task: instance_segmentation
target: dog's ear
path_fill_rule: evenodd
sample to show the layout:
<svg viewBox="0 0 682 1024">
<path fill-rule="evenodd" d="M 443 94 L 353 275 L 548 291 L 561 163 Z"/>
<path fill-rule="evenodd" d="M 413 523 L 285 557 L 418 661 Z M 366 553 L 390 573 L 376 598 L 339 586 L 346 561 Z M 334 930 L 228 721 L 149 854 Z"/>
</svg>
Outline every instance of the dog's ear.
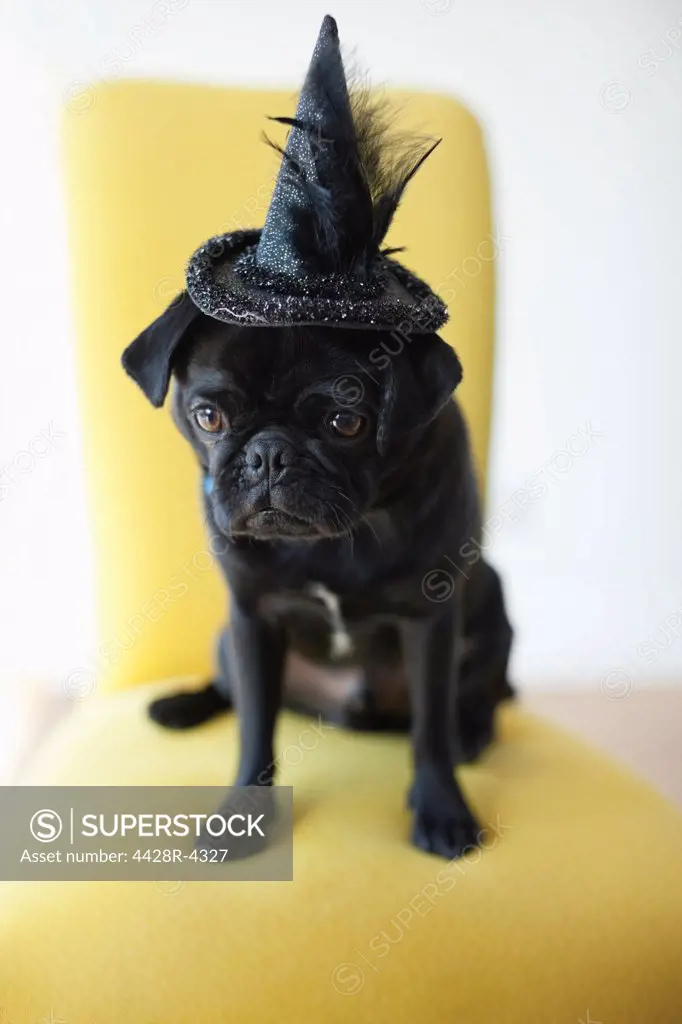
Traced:
<svg viewBox="0 0 682 1024">
<path fill-rule="evenodd" d="M 385 353 L 381 403 L 377 432 L 377 443 L 380 454 L 385 454 L 391 438 L 421 429 L 432 422 L 448 401 L 462 378 L 462 367 L 454 350 L 436 334 L 424 335 L 400 336 L 400 345 L 393 344 L 393 354 Z"/>
<path fill-rule="evenodd" d="M 190 327 L 203 315 L 185 291 L 178 295 L 163 313 L 138 336 L 125 350 L 122 357 L 122 364 L 127 373 L 139 386 L 151 403 L 157 408 L 162 406 L 168 391 L 174 354 Z"/>
</svg>

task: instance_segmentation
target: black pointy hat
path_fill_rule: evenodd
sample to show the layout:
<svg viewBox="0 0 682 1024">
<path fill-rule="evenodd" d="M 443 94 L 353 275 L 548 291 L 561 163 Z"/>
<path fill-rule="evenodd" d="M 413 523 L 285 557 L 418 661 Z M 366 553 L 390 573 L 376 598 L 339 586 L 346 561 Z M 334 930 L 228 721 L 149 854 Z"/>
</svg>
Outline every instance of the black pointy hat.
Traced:
<svg viewBox="0 0 682 1024">
<path fill-rule="evenodd" d="M 399 329 L 407 333 L 430 333 L 441 327 L 448 317 L 445 305 L 421 280 L 380 248 L 406 185 L 437 144 L 420 138 L 407 145 L 389 136 L 381 106 L 365 91 L 349 94 L 334 18 L 325 16 L 294 117 L 272 119 L 290 126 L 281 166 L 263 229 L 234 232 L 210 239 L 193 254 L 186 269 L 187 290 L 194 303 L 205 314 L 228 323 L 268 326 L 316 324 L 354 328 Z"/>
</svg>

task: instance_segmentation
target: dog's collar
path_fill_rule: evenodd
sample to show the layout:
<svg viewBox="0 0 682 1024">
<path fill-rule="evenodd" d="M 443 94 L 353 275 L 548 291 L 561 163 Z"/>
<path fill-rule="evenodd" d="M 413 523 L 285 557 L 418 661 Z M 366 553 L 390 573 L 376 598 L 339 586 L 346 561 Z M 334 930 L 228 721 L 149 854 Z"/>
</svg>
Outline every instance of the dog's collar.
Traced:
<svg viewBox="0 0 682 1024">
<path fill-rule="evenodd" d="M 205 474 L 203 478 L 203 489 L 204 495 L 208 497 L 212 492 L 214 488 L 214 482 L 213 478 L 209 474 Z"/>
</svg>

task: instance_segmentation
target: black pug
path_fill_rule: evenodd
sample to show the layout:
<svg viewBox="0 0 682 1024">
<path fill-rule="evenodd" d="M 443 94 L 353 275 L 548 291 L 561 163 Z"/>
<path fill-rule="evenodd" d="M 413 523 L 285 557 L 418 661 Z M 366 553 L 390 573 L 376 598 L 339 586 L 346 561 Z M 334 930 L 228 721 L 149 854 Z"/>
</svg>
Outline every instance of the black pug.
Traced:
<svg viewBox="0 0 682 1024">
<path fill-rule="evenodd" d="M 479 827 L 453 774 L 453 766 L 473 759 L 492 741 L 495 706 L 513 693 L 506 677 L 511 635 L 497 573 L 478 555 L 479 507 L 466 426 L 452 394 L 462 376 L 456 353 L 436 334 L 415 336 L 328 327 L 235 327 L 206 316 L 184 294 L 125 351 L 123 365 L 155 405 L 162 405 L 174 373 L 173 417 L 195 451 L 203 474 L 206 519 L 231 596 L 231 619 L 219 645 L 219 678 L 200 692 L 179 694 L 156 701 L 149 712 L 157 722 L 173 728 L 195 725 L 234 705 L 241 725 L 237 786 L 273 784 L 273 733 L 285 693 L 285 662 L 293 650 L 322 663 L 361 666 L 361 687 L 336 720 L 368 729 L 411 727 L 415 775 L 409 798 L 414 817 L 412 839 L 418 848 L 453 859 L 478 841 Z M 299 696 L 290 700 L 300 710 L 318 711 L 320 706 Z"/>
</svg>

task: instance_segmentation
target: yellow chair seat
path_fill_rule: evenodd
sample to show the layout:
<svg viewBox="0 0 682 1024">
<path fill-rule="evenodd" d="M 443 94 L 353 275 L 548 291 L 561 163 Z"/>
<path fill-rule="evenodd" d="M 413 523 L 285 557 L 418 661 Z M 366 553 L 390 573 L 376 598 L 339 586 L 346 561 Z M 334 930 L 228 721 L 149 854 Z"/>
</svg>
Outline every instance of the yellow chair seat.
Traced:
<svg viewBox="0 0 682 1024">
<path fill-rule="evenodd" d="M 17 1023 L 60 1020 L 72 1024 L 251 1024 L 331 1024 L 348 1021 L 422 1024 L 579 1024 L 678 1024 L 682 1020 L 681 921 L 682 819 L 647 787 L 564 734 L 511 706 L 501 715 L 501 740 L 479 765 L 460 772 L 464 787 L 487 832 L 487 850 L 451 864 L 411 848 L 404 799 L 409 777 L 409 748 L 404 738 L 365 736 L 325 728 L 315 734 L 310 720 L 287 714 L 278 733 L 282 783 L 295 786 L 295 881 L 291 883 L 4 883 L 0 908 L 0 1021 Z M 230 715 L 187 734 L 164 732 L 146 718 L 144 707 L 167 684 L 91 699 L 60 728 L 31 771 L 31 784 L 216 785 L 231 780 L 236 748 L 235 721 Z"/>
</svg>

